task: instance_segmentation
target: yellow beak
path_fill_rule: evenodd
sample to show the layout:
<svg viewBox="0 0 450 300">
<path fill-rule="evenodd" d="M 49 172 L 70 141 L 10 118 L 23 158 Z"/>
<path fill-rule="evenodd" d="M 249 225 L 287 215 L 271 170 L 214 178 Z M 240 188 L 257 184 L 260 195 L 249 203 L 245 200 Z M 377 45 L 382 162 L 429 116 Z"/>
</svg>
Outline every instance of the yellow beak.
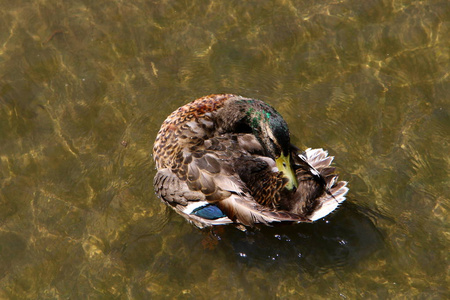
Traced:
<svg viewBox="0 0 450 300">
<path fill-rule="evenodd" d="M 290 160 L 290 156 L 284 156 L 282 153 L 279 158 L 276 159 L 276 164 L 279 171 L 283 173 L 286 178 L 288 179 L 288 183 L 285 187 L 290 190 L 294 189 L 294 187 L 297 188 L 298 184 L 297 179 L 293 170 L 291 167 Z"/>
</svg>

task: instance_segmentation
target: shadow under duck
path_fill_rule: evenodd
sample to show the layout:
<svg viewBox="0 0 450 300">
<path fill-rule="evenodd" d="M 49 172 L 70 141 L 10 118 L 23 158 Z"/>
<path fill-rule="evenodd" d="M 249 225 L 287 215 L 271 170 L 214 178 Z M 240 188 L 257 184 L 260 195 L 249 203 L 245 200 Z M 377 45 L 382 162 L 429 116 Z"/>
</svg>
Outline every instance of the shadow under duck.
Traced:
<svg viewBox="0 0 450 300">
<path fill-rule="evenodd" d="M 330 167 L 333 157 L 328 156 L 327 152 L 321 149 L 308 149 L 303 152 L 291 144 L 289 130 L 286 122 L 276 110 L 262 101 L 229 94 L 218 94 L 202 97 L 179 108 L 166 118 L 160 129 L 154 144 L 153 155 L 158 170 L 154 180 L 154 185 L 157 195 L 178 213 L 200 228 L 213 225 L 232 224 L 239 226 L 253 226 L 258 223 L 269 224 L 277 222 L 310 222 L 320 219 L 336 209 L 339 203 L 343 202 L 348 191 L 347 182 L 337 180 L 334 167 Z"/>
</svg>

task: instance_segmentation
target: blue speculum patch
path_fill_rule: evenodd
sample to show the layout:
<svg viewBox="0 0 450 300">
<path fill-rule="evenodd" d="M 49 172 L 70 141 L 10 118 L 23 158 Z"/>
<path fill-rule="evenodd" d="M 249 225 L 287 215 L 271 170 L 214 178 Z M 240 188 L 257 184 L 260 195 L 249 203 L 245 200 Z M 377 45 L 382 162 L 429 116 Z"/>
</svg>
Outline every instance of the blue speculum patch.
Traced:
<svg viewBox="0 0 450 300">
<path fill-rule="evenodd" d="M 208 204 L 208 205 L 200 207 L 192 211 L 192 214 L 203 218 L 212 220 L 224 217 L 226 217 L 226 215 L 216 206 L 212 204 Z"/>
</svg>

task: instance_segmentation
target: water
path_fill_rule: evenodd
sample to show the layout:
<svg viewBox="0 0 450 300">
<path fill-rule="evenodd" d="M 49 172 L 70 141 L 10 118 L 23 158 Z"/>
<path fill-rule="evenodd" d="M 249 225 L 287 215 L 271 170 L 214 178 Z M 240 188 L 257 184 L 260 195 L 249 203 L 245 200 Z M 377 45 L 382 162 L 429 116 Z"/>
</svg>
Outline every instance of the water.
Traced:
<svg viewBox="0 0 450 300">
<path fill-rule="evenodd" d="M 450 10 L 449 1 L 78 1 L 0 1 L 0 228 L 0 299 L 38 299 L 259 298 L 299 299 L 420 298 L 444 299 L 450 297 L 449 288 L 449 180 Z M 206 94 L 228 92 L 264 100 L 276 107 L 290 125 L 294 143 L 302 147 L 323 147 L 335 156 L 341 179 L 349 180 L 350 190 L 347 201 L 336 213 L 316 223 L 251 230 L 246 234 L 228 226 L 200 232 L 156 199 L 151 182 L 155 173 L 150 151 L 159 126 L 170 112 L 187 102 Z"/>
</svg>

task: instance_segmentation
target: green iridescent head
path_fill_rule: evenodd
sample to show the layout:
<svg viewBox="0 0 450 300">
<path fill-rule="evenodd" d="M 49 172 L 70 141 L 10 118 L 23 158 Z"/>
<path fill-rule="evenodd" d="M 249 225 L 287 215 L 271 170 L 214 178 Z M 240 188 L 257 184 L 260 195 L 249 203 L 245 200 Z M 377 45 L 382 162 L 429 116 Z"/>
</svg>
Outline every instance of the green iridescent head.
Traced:
<svg viewBox="0 0 450 300">
<path fill-rule="evenodd" d="M 268 155 L 275 159 L 282 155 L 287 156 L 289 151 L 290 141 L 289 129 L 286 122 L 276 110 L 264 102 L 257 100 L 243 100 L 246 108 L 245 113 L 245 121 L 250 127 L 255 136 L 258 138 L 265 149 Z"/>
<path fill-rule="evenodd" d="M 289 180 L 288 188 L 292 188 L 298 184 L 290 162 L 290 136 L 287 124 L 280 114 L 271 106 L 259 100 L 238 97 L 228 101 L 231 101 L 220 111 L 219 124 L 223 131 L 229 132 L 252 133 L 259 141 L 265 151 L 265 155 L 275 160 L 278 168 Z"/>
</svg>

